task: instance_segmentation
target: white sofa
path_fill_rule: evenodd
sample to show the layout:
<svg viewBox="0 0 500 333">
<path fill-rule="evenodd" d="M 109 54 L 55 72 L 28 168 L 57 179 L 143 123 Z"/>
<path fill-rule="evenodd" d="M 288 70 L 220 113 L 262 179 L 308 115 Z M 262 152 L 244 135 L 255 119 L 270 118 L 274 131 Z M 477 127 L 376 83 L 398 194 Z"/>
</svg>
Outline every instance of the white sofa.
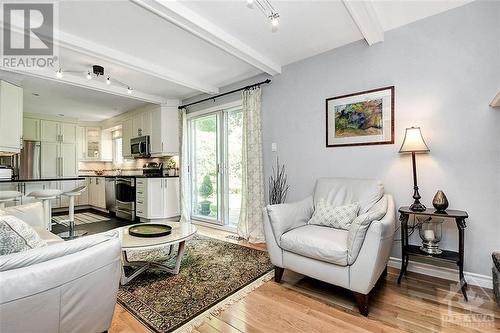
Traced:
<svg viewBox="0 0 500 333">
<path fill-rule="evenodd" d="M 65 242 L 60 238 L 46 230 L 43 223 L 43 206 L 39 203 L 6 208 L 0 214 L 14 215 L 32 226 L 43 240 L 47 241 L 48 246 L 17 253 L 0 256 L 0 332 L 5 333 L 19 332 L 26 333 L 60 332 L 68 333 L 73 332 L 94 333 L 107 331 L 111 324 L 115 306 L 121 270 L 120 255 L 120 242 L 117 233 L 99 234 Z"/>
<path fill-rule="evenodd" d="M 384 188 L 380 181 L 366 179 L 322 178 L 317 181 L 313 195 L 300 202 L 266 206 L 264 213 L 264 228 L 268 252 L 275 267 L 275 281 L 280 283 L 284 268 L 351 290 L 355 297 L 361 314 L 368 315 L 368 295 L 380 277 L 386 270 L 395 231 L 395 208 L 392 196 L 384 193 Z M 359 213 L 367 216 L 365 224 L 349 230 L 336 229 L 329 227 L 307 224 L 313 214 L 315 203 L 322 199 L 333 206 L 338 206 L 358 202 L 361 206 Z"/>
</svg>

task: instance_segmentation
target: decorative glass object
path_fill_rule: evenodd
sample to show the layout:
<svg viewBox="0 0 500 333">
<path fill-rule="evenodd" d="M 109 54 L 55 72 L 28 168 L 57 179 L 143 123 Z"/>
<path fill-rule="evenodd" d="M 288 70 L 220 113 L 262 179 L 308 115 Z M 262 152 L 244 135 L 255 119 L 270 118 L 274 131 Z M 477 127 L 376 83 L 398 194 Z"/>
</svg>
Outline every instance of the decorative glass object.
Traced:
<svg viewBox="0 0 500 333">
<path fill-rule="evenodd" d="M 442 238 L 442 224 L 444 219 L 440 218 L 424 217 L 417 217 L 417 221 L 419 222 L 419 234 L 422 240 L 422 245 L 419 250 L 429 254 L 441 254 L 442 252 L 439 248 L 439 243 Z"/>
</svg>

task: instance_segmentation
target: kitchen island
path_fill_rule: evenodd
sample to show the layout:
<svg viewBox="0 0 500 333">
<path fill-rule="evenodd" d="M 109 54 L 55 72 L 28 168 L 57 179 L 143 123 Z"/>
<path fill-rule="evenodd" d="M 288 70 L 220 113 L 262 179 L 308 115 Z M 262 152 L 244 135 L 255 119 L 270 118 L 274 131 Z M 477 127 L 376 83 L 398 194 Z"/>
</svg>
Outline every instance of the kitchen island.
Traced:
<svg viewBox="0 0 500 333">
<path fill-rule="evenodd" d="M 15 183 L 36 182 L 42 182 L 63 181 L 70 181 L 83 180 L 86 178 L 79 176 L 77 177 L 66 177 L 46 178 L 30 178 L 22 179 L 24 178 L 18 179 L 20 178 L 14 179 L 0 179 L 0 183 Z"/>
<path fill-rule="evenodd" d="M 78 177 L 61 177 L 47 178 L 25 179 L 21 178 L 15 179 L 0 179 L 0 191 L 18 191 L 22 193 L 22 196 L 14 202 L 8 202 L 6 206 L 20 205 L 38 201 L 35 198 L 28 196 L 31 192 L 40 190 L 51 189 L 58 189 L 64 192 L 69 191 L 75 188 L 86 184 L 86 179 L 83 177 L 76 176 Z M 69 205 L 69 200 L 67 196 L 59 196 L 58 198 L 51 200 L 52 208 L 58 209 L 59 208 L 67 208 Z M 88 205 L 88 197 L 85 193 L 76 198 L 76 205 Z"/>
</svg>

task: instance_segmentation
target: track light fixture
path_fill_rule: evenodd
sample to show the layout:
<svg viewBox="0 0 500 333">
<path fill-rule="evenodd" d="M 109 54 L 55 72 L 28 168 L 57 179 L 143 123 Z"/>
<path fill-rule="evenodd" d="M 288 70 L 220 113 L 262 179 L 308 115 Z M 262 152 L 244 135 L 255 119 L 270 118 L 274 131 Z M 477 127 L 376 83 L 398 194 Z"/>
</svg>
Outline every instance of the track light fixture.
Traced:
<svg viewBox="0 0 500 333">
<path fill-rule="evenodd" d="M 91 70 L 87 70 L 86 72 L 69 70 L 67 71 L 63 71 L 60 67 L 56 72 L 56 77 L 60 79 L 63 77 L 63 73 L 73 73 L 81 75 L 84 74 L 87 80 L 91 80 L 93 78 L 99 79 L 100 76 L 104 76 L 104 68 L 101 66 L 97 65 L 93 65 Z M 116 79 L 113 79 L 113 82 L 117 85 L 127 88 L 127 92 L 128 94 L 132 94 L 132 90 L 133 90 L 129 85 L 120 81 Z M 107 85 L 111 85 L 111 80 L 109 75 L 108 74 L 105 81 Z"/>
<path fill-rule="evenodd" d="M 254 4 L 258 7 L 261 12 L 269 19 L 271 27 L 273 32 L 277 31 L 279 24 L 279 14 L 276 10 L 272 5 L 269 0 L 247 0 L 247 7 L 251 8 L 251 10 L 254 6 Z"/>
</svg>

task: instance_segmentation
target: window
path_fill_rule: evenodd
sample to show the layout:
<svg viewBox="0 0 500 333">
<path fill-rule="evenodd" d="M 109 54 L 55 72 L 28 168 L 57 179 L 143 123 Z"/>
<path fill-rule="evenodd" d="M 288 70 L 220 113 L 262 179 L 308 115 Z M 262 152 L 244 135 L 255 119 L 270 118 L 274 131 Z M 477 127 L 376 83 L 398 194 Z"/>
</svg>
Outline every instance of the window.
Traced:
<svg viewBox="0 0 500 333">
<path fill-rule="evenodd" d="M 121 165 L 124 161 L 122 153 L 122 141 L 121 130 L 116 130 L 112 132 L 112 145 L 113 153 L 112 151 L 113 157 L 112 156 L 113 164 L 114 165 Z"/>
</svg>

